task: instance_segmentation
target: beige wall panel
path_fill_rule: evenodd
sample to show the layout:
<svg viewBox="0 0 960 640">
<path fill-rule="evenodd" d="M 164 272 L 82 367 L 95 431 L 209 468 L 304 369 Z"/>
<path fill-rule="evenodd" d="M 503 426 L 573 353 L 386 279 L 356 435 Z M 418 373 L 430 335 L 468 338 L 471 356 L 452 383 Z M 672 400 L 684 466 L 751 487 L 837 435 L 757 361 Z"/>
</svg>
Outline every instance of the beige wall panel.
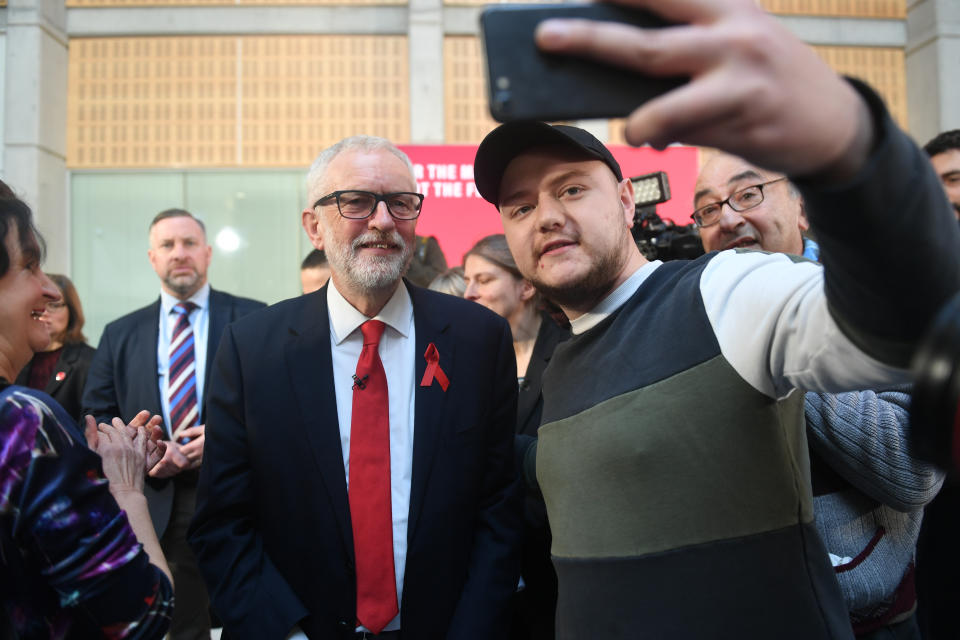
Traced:
<svg viewBox="0 0 960 640">
<path fill-rule="evenodd" d="M 445 141 L 449 144 L 478 144 L 497 124 L 490 116 L 487 104 L 485 72 L 483 66 L 482 49 L 478 38 L 471 36 L 449 36 L 444 38 L 444 80 L 445 122 Z"/>
<path fill-rule="evenodd" d="M 906 0 L 760 0 L 760 4 L 767 10 L 773 13 L 791 15 L 837 16 L 871 18 L 892 18 L 903 19 L 906 15 Z"/>
<path fill-rule="evenodd" d="M 406 0 L 66 0 L 66 7 L 126 7 L 188 6 L 245 5 L 249 6 L 292 5 L 306 6 L 343 5 L 403 5 L 407 4 Z M 0 6 L 6 3 L 0 2 Z"/>
<path fill-rule="evenodd" d="M 220 166 L 232 163 L 236 153 L 236 38 L 126 38 L 72 39 L 69 48 L 67 136 L 67 165 L 72 167 Z"/>
<path fill-rule="evenodd" d="M 69 54 L 67 161 L 70 168 L 143 167 L 306 166 L 322 148 L 344 137 L 362 133 L 386 137 L 398 143 L 410 142 L 409 88 L 406 38 L 402 36 L 297 36 L 229 37 L 104 38 L 72 39 Z"/>
<path fill-rule="evenodd" d="M 320 150 L 345 137 L 360 134 L 380 136 L 401 144 L 410 140 L 410 99 L 407 60 L 407 39 L 403 36 L 290 36 L 243 38 L 243 159 L 243 166 L 308 166 Z"/>
<path fill-rule="evenodd" d="M 839 73 L 861 79 L 875 89 L 883 98 L 893 117 L 900 127 L 907 129 L 908 122 L 906 76 L 904 50 L 897 48 L 846 47 L 814 46 L 814 50 Z"/>
</svg>

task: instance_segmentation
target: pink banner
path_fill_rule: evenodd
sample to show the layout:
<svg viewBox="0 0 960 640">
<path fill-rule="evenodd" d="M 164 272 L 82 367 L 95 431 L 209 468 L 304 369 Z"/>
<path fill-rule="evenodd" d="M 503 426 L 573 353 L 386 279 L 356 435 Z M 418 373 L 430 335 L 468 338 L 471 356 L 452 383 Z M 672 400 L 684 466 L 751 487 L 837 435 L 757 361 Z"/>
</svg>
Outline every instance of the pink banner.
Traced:
<svg viewBox="0 0 960 640">
<path fill-rule="evenodd" d="M 407 145 L 401 147 L 414 164 L 419 189 L 426 197 L 417 228 L 418 235 L 437 237 L 451 266 L 461 263 L 463 254 L 478 240 L 487 235 L 502 232 L 498 213 L 495 207 L 481 198 L 473 181 L 473 162 L 477 147 L 472 145 L 453 145 L 431 146 Z M 689 223 L 692 209 L 693 189 L 698 169 L 698 149 L 691 147 L 671 147 L 661 152 L 648 148 L 636 148 L 624 146 L 609 146 L 620 164 L 625 177 L 637 176 L 663 170 L 668 175 L 672 197 L 669 201 L 658 206 L 658 214 L 681 225 Z"/>
</svg>

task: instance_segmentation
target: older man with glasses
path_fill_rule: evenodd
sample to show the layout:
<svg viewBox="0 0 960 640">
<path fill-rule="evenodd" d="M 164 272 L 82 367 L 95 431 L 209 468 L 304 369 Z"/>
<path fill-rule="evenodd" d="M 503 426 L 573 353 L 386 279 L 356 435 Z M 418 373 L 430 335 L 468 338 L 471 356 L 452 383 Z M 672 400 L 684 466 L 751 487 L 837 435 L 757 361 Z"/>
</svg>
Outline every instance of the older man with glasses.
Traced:
<svg viewBox="0 0 960 640">
<path fill-rule="evenodd" d="M 288 300 L 229 328 L 218 353 L 211 393 L 208 439 L 197 510 L 190 537 L 211 590 L 214 606 L 231 638 L 458 638 L 482 640 L 506 637 L 507 607 L 518 582 L 521 515 L 519 483 L 513 461 L 513 433 L 517 401 L 516 368 L 509 327 L 504 319 L 475 303 L 416 287 L 402 278 L 413 256 L 416 224 L 423 205 L 408 157 L 385 139 L 356 135 L 322 152 L 308 174 L 308 205 L 301 221 L 314 246 L 325 251 L 333 275 L 319 291 Z"/>
<path fill-rule="evenodd" d="M 784 175 L 757 167 L 736 156 L 718 152 L 703 166 L 695 186 L 693 219 L 697 226 L 706 251 L 740 248 L 755 249 L 800 255 L 805 251 L 803 234 L 809 227 L 800 194 Z"/>
</svg>

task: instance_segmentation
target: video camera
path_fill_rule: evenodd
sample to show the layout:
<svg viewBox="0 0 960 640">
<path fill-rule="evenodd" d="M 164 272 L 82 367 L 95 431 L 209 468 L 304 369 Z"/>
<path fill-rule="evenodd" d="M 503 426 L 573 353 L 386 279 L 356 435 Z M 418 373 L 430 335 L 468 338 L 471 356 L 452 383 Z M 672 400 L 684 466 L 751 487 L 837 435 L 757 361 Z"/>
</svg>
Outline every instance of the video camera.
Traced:
<svg viewBox="0 0 960 640">
<path fill-rule="evenodd" d="M 669 200 L 671 196 L 668 177 L 665 172 L 660 171 L 630 178 L 634 188 L 635 213 L 632 235 L 642 254 L 649 260 L 658 260 L 693 259 L 704 254 L 698 230 L 693 223 L 681 226 L 670 220 L 663 220 L 656 212 L 656 205 Z"/>
</svg>

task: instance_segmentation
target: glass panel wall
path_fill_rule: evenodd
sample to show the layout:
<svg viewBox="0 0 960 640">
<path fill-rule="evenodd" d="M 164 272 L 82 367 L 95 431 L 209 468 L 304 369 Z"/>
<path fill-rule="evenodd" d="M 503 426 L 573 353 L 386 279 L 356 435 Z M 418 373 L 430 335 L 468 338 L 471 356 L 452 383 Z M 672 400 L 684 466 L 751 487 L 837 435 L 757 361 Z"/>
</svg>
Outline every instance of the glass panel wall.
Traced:
<svg viewBox="0 0 960 640">
<path fill-rule="evenodd" d="M 87 320 L 85 332 L 91 344 L 96 345 L 104 326 L 110 321 L 151 302 L 159 295 L 159 281 L 147 258 L 149 223 L 158 212 L 171 207 L 185 208 L 204 221 L 213 256 L 208 275 L 212 287 L 271 303 L 299 294 L 299 262 L 311 248 L 300 225 L 300 212 L 303 208 L 303 170 L 195 172 L 161 172 L 143 173 L 121 172 L 74 173 L 71 178 L 72 236 L 72 274 L 82 301 Z"/>
</svg>

